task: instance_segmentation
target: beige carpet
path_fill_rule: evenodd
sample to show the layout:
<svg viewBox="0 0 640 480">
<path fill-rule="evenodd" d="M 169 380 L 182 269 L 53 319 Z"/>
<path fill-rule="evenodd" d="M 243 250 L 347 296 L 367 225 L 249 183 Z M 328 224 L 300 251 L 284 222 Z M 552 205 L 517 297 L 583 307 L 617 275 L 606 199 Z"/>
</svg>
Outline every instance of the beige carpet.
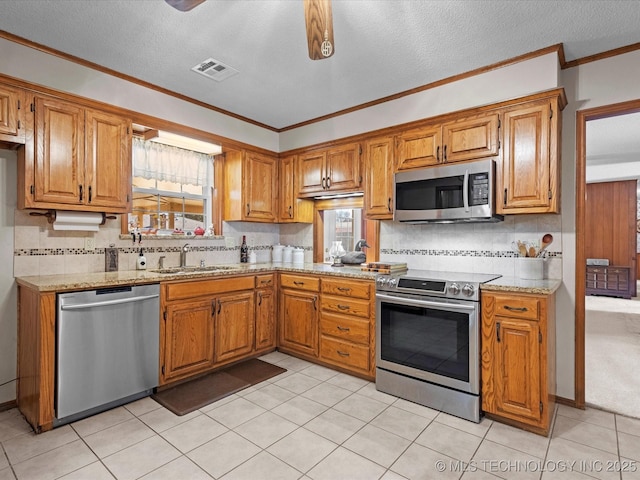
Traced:
<svg viewBox="0 0 640 480">
<path fill-rule="evenodd" d="M 593 296 L 587 296 L 585 300 L 586 313 L 585 324 L 585 400 L 588 405 L 624 415 L 640 418 L 640 301 Z"/>
</svg>

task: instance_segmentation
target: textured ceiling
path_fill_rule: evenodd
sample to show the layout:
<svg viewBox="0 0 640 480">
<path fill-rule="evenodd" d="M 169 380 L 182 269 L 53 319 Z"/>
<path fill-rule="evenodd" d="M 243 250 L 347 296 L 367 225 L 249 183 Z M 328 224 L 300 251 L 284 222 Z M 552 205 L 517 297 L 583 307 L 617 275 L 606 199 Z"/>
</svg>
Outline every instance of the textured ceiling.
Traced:
<svg viewBox="0 0 640 480">
<path fill-rule="evenodd" d="M 308 58 L 302 0 L 209 0 L 189 12 L 181 13 L 160 0 L 0 0 L 0 29 L 7 32 L 87 60 L 275 128 L 286 127 L 562 42 L 567 61 L 640 42 L 640 1 L 526 0 L 333 0 L 335 54 L 328 59 L 313 61 Z M 219 83 L 194 73 L 189 69 L 210 56 L 240 71 L 238 75 Z"/>
</svg>

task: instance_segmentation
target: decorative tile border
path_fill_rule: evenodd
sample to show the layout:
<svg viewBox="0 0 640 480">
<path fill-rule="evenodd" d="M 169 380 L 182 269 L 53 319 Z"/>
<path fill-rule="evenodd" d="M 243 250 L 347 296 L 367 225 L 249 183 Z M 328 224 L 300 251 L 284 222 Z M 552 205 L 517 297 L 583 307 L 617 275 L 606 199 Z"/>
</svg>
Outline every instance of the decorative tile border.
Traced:
<svg viewBox="0 0 640 480">
<path fill-rule="evenodd" d="M 453 250 L 431 249 L 392 249 L 387 248 L 379 250 L 381 254 L 396 255 L 405 255 L 414 256 L 418 255 L 423 256 L 444 256 L 467 257 L 507 258 L 517 258 L 521 256 L 510 250 L 503 251 L 481 250 Z M 544 258 L 554 257 L 555 258 L 562 258 L 562 252 L 547 252 L 544 253 Z"/>
<path fill-rule="evenodd" d="M 14 249 L 14 256 L 50 256 L 73 255 L 105 255 L 105 248 L 96 248 L 93 250 L 86 250 L 83 248 L 45 248 L 41 249 Z M 182 250 L 182 246 L 173 246 L 169 247 L 165 246 L 150 247 L 144 243 L 135 246 L 123 247 L 116 247 L 119 253 L 124 254 L 139 253 L 141 247 L 145 253 L 178 253 Z M 189 252 L 217 252 L 240 251 L 240 245 L 232 247 L 207 245 L 203 246 L 193 245 L 189 244 Z M 260 246 L 251 246 L 249 250 L 256 251 L 271 251 L 272 245 L 262 245 Z M 295 248 L 302 248 L 306 251 L 313 251 L 313 246 Z"/>
</svg>

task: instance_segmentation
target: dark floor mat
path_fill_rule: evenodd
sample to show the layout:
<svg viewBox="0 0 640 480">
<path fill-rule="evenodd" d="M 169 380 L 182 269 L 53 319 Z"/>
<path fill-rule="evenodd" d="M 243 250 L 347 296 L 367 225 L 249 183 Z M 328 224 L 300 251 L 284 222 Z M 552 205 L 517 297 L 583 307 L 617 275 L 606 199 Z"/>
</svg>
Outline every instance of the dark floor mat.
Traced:
<svg viewBox="0 0 640 480">
<path fill-rule="evenodd" d="M 152 395 L 153 399 L 177 415 L 182 416 L 207 405 L 286 371 L 285 369 L 257 359 L 252 359 L 184 383 Z"/>
</svg>

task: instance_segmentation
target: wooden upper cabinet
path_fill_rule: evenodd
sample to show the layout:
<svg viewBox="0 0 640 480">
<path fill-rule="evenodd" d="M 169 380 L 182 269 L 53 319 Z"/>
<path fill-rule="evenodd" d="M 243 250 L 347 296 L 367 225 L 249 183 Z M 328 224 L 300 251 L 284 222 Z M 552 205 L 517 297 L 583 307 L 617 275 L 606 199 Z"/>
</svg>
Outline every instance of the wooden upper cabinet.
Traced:
<svg viewBox="0 0 640 480">
<path fill-rule="evenodd" d="M 364 166 L 365 181 L 364 204 L 364 215 L 370 219 L 393 219 L 393 184 L 394 150 L 393 137 L 388 136 L 370 140 L 365 143 Z"/>
<path fill-rule="evenodd" d="M 360 157 L 361 151 L 359 143 L 353 143 L 339 146 L 324 150 L 312 151 L 299 156 L 299 184 L 298 196 L 314 196 L 318 194 L 329 194 L 362 191 L 362 181 Z"/>
<path fill-rule="evenodd" d="M 278 200 L 277 157 L 246 151 L 230 151 L 225 154 L 224 165 L 224 194 L 223 221 L 248 221 L 272 223 L 276 221 Z"/>
<path fill-rule="evenodd" d="M 399 171 L 436 165 L 449 162 L 454 162 L 496 156 L 499 149 L 499 113 L 493 112 L 472 117 L 464 118 L 441 124 L 430 125 L 398 134 L 396 138 L 396 165 L 395 170 Z"/>
<path fill-rule="evenodd" d="M 443 124 L 442 135 L 443 149 L 442 156 L 443 162 L 455 162 L 495 156 L 498 154 L 499 144 L 498 134 L 499 130 L 499 113 L 489 113 L 474 117 L 451 122 Z"/>
<path fill-rule="evenodd" d="M 558 96 L 534 103 L 530 103 L 505 109 L 503 116 L 503 150 L 502 169 L 498 169 L 497 196 L 497 211 L 502 214 L 519 213 L 558 213 L 560 208 L 559 193 L 559 170 L 560 106 Z"/>
<path fill-rule="evenodd" d="M 4 142 L 20 144 L 24 143 L 25 139 L 24 130 L 24 101 L 22 91 L 11 87 L 0 85 L 0 142 Z"/>
<path fill-rule="evenodd" d="M 19 208 L 45 208 L 124 213 L 129 210 L 131 195 L 131 124 L 129 119 L 88 108 L 69 102 L 47 97 L 35 97 L 33 105 L 34 117 L 28 137 L 24 150 L 19 152 Z"/>
<path fill-rule="evenodd" d="M 32 195 L 36 203 L 67 204 L 77 205 L 86 203 L 87 198 L 85 184 L 85 136 L 84 129 L 85 125 L 84 108 L 67 102 L 44 98 L 35 98 L 35 155 L 34 170 L 35 190 Z"/>
<path fill-rule="evenodd" d="M 441 162 L 441 149 L 442 137 L 440 125 L 432 125 L 401 133 L 396 138 L 396 161 L 395 170 L 399 171 L 427 166 L 436 165 Z"/>
<path fill-rule="evenodd" d="M 122 117 L 88 109 L 86 113 L 86 135 L 85 170 L 87 189 L 87 203 L 99 205 L 103 207 L 120 208 L 127 205 L 131 197 L 130 190 L 132 172 L 131 157 L 131 135 L 130 122 Z"/>
<path fill-rule="evenodd" d="M 279 182 L 280 202 L 278 212 L 278 223 L 313 223 L 313 201 L 297 198 L 297 156 L 288 156 L 280 159 L 279 170 Z"/>
</svg>

